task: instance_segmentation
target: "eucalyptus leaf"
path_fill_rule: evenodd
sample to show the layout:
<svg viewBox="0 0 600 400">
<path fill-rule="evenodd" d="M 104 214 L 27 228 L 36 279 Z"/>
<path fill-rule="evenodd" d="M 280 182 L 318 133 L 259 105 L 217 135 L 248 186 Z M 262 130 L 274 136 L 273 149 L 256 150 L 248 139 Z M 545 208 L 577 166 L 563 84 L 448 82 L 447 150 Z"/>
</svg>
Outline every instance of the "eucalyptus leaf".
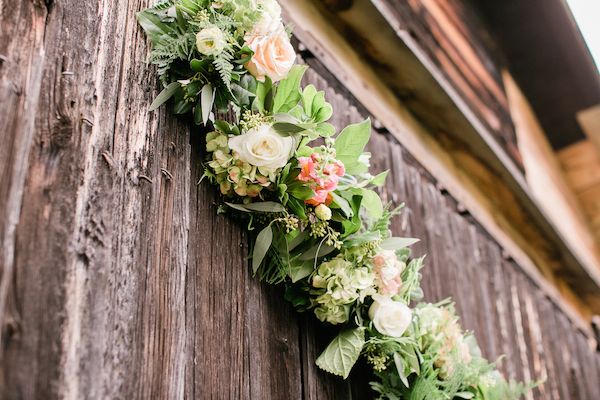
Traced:
<svg viewBox="0 0 600 400">
<path fill-rule="evenodd" d="M 137 19 L 139 24 L 144 30 L 150 39 L 153 44 L 157 42 L 163 35 L 168 34 L 174 32 L 174 29 L 170 26 L 162 22 L 158 16 L 150 12 L 146 11 L 141 11 L 136 14 Z"/>
<path fill-rule="evenodd" d="M 276 202 L 268 201 L 260 202 L 252 203 L 244 205 L 245 208 L 250 211 L 276 213 L 285 211 L 285 207 L 281 204 Z"/>
<path fill-rule="evenodd" d="M 271 245 L 273 237 L 272 227 L 269 225 L 258 234 L 255 242 L 254 247 L 252 258 L 252 267 L 253 273 L 256 273 L 262 262 L 267 252 Z"/>
<path fill-rule="evenodd" d="M 381 248 L 385 250 L 391 250 L 395 251 L 412 245 L 418 242 L 420 239 L 413 238 L 391 237 L 384 240 L 380 245 Z"/>
<path fill-rule="evenodd" d="M 288 274 L 293 284 L 307 277 L 313 272 L 314 268 L 314 264 L 310 261 L 306 261 L 302 262 L 294 262 L 290 263 L 290 269 Z"/>
<path fill-rule="evenodd" d="M 300 231 L 297 236 L 292 239 L 288 244 L 288 251 L 292 251 L 298 246 L 304 242 L 304 241 L 308 235 L 307 231 Z"/>
<path fill-rule="evenodd" d="M 406 388 L 409 388 L 409 384 L 405 371 L 405 365 L 401 357 L 398 353 L 394 353 L 393 357 L 395 366 L 399 376 L 403 384 L 404 384 Z"/>
<path fill-rule="evenodd" d="M 316 363 L 318 367 L 328 372 L 342 377 L 346 379 L 359 356 L 365 343 L 365 336 L 363 328 L 355 328 L 353 329 L 347 329 L 343 331 L 330 343 L 322 354 L 317 358 Z"/>
<path fill-rule="evenodd" d="M 178 82 L 173 82 L 163 89 L 155 99 L 150 106 L 149 111 L 153 111 L 159 107 L 171 98 L 177 91 L 182 85 Z"/>
<path fill-rule="evenodd" d="M 302 127 L 298 125 L 292 123 L 284 122 L 277 122 L 273 124 L 273 129 L 274 129 L 280 134 L 286 136 L 304 131 L 305 129 Z"/>
<path fill-rule="evenodd" d="M 228 206 L 239 211 L 246 212 L 251 212 L 251 211 L 247 209 L 244 205 L 232 203 L 226 202 L 224 203 L 228 205 Z"/>
<path fill-rule="evenodd" d="M 194 122 L 197 126 L 198 125 L 202 124 L 202 110 L 201 99 L 198 99 L 198 100 L 195 107 L 194 108 Z"/>
<path fill-rule="evenodd" d="M 201 93 L 202 118 L 204 126 L 208 121 L 213 106 L 215 95 L 215 90 L 210 83 L 203 86 Z"/>
<path fill-rule="evenodd" d="M 299 256 L 299 260 L 305 261 L 307 260 L 311 260 L 322 257 L 334 251 L 335 247 L 330 246 L 322 244 L 316 244 L 301 255 Z"/>
<path fill-rule="evenodd" d="M 193 105 L 194 104 L 183 99 L 180 100 L 176 100 L 173 106 L 173 113 L 178 115 L 185 114 L 191 111 Z"/>
</svg>

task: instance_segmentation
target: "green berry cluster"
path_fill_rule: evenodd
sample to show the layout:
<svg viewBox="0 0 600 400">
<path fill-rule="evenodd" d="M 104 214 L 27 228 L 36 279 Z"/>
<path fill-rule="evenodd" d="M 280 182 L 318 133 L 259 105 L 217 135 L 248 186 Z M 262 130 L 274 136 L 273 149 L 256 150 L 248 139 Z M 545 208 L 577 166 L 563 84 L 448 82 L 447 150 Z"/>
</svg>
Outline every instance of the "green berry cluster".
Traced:
<svg viewBox="0 0 600 400">
<path fill-rule="evenodd" d="M 243 114 L 240 122 L 240 126 L 243 131 L 248 131 L 259 127 L 265 124 L 271 123 L 273 119 L 271 116 L 267 116 L 261 113 L 255 113 L 247 109 Z"/>
</svg>

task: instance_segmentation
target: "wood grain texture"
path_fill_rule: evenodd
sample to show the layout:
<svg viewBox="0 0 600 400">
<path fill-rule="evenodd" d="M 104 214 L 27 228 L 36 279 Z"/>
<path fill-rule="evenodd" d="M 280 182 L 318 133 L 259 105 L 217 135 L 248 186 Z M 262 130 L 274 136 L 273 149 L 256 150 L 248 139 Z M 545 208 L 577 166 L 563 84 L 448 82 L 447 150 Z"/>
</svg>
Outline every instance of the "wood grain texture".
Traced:
<svg viewBox="0 0 600 400">
<path fill-rule="evenodd" d="M 0 399 L 368 399 L 368 370 L 359 365 L 347 382 L 319 371 L 313 362 L 335 332 L 320 325 L 311 314 L 298 316 L 282 298 L 281 288 L 267 288 L 251 276 L 246 259 L 248 245 L 245 225 L 216 214 L 217 194 L 205 183 L 197 184 L 202 173 L 203 145 L 201 131 L 168 115 L 166 108 L 150 114 L 145 110 L 159 90 L 154 69 L 144 64 L 149 47 L 133 16 L 148 4 L 144 1 L 84 3 L 68 0 L 43 3 L 23 2 L 1 7 L 0 122 L 5 146 L 0 147 L 0 165 L 4 171 L 0 184 L 2 344 Z M 416 254 L 429 253 L 423 284 L 428 301 L 453 296 L 466 328 L 474 330 L 486 355 L 493 359 L 506 352 L 509 356 L 500 367 L 512 377 L 535 377 L 547 372 L 548 380 L 533 398 L 597 399 L 597 388 L 589 382 L 599 374 L 598 358 L 583 336 L 538 285 L 528 279 L 522 268 L 503 255 L 501 247 L 381 125 L 369 144 L 374 170 L 391 170 L 388 185 L 380 191 L 385 201 L 407 204 L 405 211 L 393 224 L 394 233 L 423 238 L 414 248 Z M 354 99 L 321 63 L 307 53 L 305 62 L 314 67 L 305 80 L 325 90 L 337 113 L 333 122 L 338 128 L 367 116 L 364 105 L 369 99 Z M 569 391 L 578 382 L 578 393 Z"/>
</svg>

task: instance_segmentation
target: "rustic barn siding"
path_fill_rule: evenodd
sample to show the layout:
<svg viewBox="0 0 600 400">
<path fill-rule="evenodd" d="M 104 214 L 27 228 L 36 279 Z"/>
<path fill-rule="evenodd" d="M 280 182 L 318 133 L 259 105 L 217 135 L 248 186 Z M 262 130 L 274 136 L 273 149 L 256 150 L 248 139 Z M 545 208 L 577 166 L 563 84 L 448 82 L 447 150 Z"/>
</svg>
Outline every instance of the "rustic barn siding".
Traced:
<svg viewBox="0 0 600 400">
<path fill-rule="evenodd" d="M 0 197 L 0 256 L 2 272 L 0 310 L 2 321 L 1 399 L 156 398 L 313 399 L 364 398 L 368 390 L 362 365 L 347 383 L 317 370 L 314 360 L 334 332 L 319 327 L 312 315 L 298 316 L 282 299 L 281 289 L 265 287 L 250 276 L 246 262 L 247 240 L 246 228 L 216 213 L 217 195 L 206 183 L 198 184 L 203 156 L 201 132 L 170 116 L 164 108 L 149 114 L 146 108 L 159 89 L 153 69 L 144 63 L 149 48 L 133 14 L 147 5 L 146 1 L 84 3 L 69 0 L 0 3 L 0 125 L 2 129 Z M 383 129 L 369 144 L 376 170 L 392 170 L 383 197 L 396 204 L 406 202 L 406 212 L 393 223 L 395 232 L 423 238 L 415 247 L 415 254 L 428 253 L 423 285 L 427 298 L 434 301 L 453 295 L 466 328 L 474 330 L 487 357 L 507 356 L 500 367 L 511 376 L 524 379 L 548 375 L 547 383 L 535 392 L 535 399 L 598 399 L 599 359 L 580 332 L 481 228 Z M 333 122 L 339 127 L 367 116 L 364 110 L 314 58 L 307 61 L 315 68 L 306 79 L 325 89 L 337 113 Z"/>
</svg>

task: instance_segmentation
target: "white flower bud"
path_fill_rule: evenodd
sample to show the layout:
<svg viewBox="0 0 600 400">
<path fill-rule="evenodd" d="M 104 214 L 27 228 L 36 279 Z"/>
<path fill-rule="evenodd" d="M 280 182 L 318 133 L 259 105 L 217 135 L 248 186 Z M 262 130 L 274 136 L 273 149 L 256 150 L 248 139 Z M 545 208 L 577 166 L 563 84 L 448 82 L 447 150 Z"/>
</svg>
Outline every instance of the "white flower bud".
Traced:
<svg viewBox="0 0 600 400">
<path fill-rule="evenodd" d="M 315 213 L 318 218 L 323 221 L 330 220 L 332 216 L 332 212 L 330 208 L 323 204 L 319 204 L 315 209 Z"/>
</svg>

